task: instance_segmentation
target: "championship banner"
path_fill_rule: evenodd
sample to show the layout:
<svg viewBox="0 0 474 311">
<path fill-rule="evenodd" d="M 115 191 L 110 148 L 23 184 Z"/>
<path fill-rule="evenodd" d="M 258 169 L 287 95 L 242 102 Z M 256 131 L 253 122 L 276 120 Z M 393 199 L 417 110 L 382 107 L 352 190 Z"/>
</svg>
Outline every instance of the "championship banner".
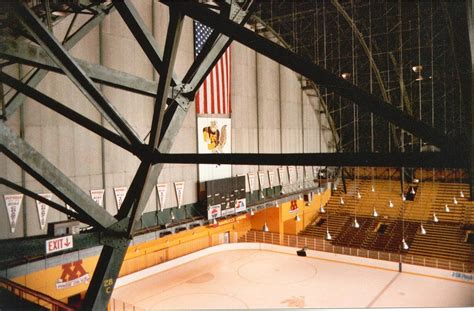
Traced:
<svg viewBox="0 0 474 311">
<path fill-rule="evenodd" d="M 297 166 L 297 178 L 298 182 L 300 182 L 304 181 L 304 167 L 302 166 Z"/>
<path fill-rule="evenodd" d="M 157 190 L 160 207 L 160 211 L 163 211 L 165 208 L 165 203 L 167 191 L 167 184 L 157 184 L 156 187 Z"/>
<path fill-rule="evenodd" d="M 269 186 L 272 188 L 276 186 L 274 178 L 275 177 L 274 175 L 274 171 L 272 170 L 270 171 L 268 171 Z"/>
<path fill-rule="evenodd" d="M 257 190 L 255 186 L 255 181 L 256 177 L 255 173 L 250 173 L 246 174 L 248 175 L 249 186 L 250 188 L 250 192 L 252 192 L 256 190 Z"/>
<path fill-rule="evenodd" d="M 244 211 L 246 211 L 246 199 L 244 198 L 242 199 L 237 199 L 235 202 L 235 211 L 236 213 Z"/>
<path fill-rule="evenodd" d="M 116 201 L 117 210 L 119 210 L 123 202 L 127 192 L 127 188 L 125 187 L 115 187 L 114 190 Z"/>
<path fill-rule="evenodd" d="M 284 183 L 284 176 L 286 169 L 283 167 L 281 167 L 276 170 L 278 170 L 279 182 L 279 183 L 282 187 Z"/>
<path fill-rule="evenodd" d="M 39 220 L 40 226 L 42 230 L 45 228 L 47 217 L 48 211 L 50 206 L 40 201 L 36 200 L 36 202 L 38 213 Z M 52 199 L 52 193 L 49 193 L 45 194 L 39 194 L 40 196 L 45 198 L 46 199 L 51 201 Z"/>
<path fill-rule="evenodd" d="M 197 117 L 198 154 L 223 153 L 231 153 L 231 118 L 226 118 Z M 225 178 L 232 176 L 231 165 L 199 164 L 199 178 L 200 182 Z"/>
<path fill-rule="evenodd" d="M 299 211 L 298 207 L 297 202 L 296 200 L 292 200 L 291 203 L 289 211 L 290 215 L 291 214 L 297 213 Z"/>
<path fill-rule="evenodd" d="M 208 219 L 217 218 L 221 217 L 221 205 L 219 204 L 211 206 L 208 207 Z"/>
<path fill-rule="evenodd" d="M 312 167 L 307 167 L 306 165 L 305 170 L 305 179 L 308 180 L 314 179 L 313 178 L 313 172 Z"/>
<path fill-rule="evenodd" d="M 183 181 L 179 182 L 174 182 L 176 196 L 177 200 L 178 208 L 180 208 L 182 203 L 184 191 L 184 186 L 185 182 Z"/>
<path fill-rule="evenodd" d="M 19 212 L 20 210 L 23 197 L 23 194 L 5 194 L 4 197 L 5 202 L 8 216 L 12 233 L 14 233 L 18 217 Z"/>
<path fill-rule="evenodd" d="M 90 190 L 90 194 L 92 199 L 99 205 L 104 208 L 103 201 L 105 190 L 103 189 L 98 189 L 96 190 Z"/>
<path fill-rule="evenodd" d="M 289 184 L 293 184 L 296 180 L 296 170 L 295 166 L 288 166 L 288 172 L 289 180 Z"/>
<path fill-rule="evenodd" d="M 258 176 L 259 182 L 260 190 L 263 190 L 264 189 L 266 185 L 265 180 L 265 172 L 258 172 Z"/>
</svg>

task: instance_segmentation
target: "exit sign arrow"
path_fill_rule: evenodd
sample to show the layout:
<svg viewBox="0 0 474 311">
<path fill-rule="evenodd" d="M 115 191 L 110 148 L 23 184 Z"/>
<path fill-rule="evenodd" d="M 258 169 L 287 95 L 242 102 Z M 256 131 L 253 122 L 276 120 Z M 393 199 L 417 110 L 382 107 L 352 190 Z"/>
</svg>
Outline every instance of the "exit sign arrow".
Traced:
<svg viewBox="0 0 474 311">
<path fill-rule="evenodd" d="M 47 239 L 45 244 L 46 250 L 46 254 L 48 254 L 64 250 L 73 248 L 73 240 L 72 235 L 67 235 L 69 236 L 65 236 L 53 239 L 48 240 Z"/>
</svg>

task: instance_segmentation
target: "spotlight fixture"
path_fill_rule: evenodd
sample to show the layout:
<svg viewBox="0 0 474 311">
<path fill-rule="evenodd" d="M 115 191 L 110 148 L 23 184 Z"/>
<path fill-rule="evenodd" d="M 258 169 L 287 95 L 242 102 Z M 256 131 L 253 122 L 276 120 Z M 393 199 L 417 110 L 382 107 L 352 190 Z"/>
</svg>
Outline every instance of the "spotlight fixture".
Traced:
<svg viewBox="0 0 474 311">
<path fill-rule="evenodd" d="M 357 228 L 361 227 L 360 226 L 357 220 L 357 218 L 354 218 L 354 223 L 353 221 L 352 227 Z"/>
<path fill-rule="evenodd" d="M 296 214 L 295 219 L 296 222 L 300 222 L 301 220 L 300 216 L 298 215 L 300 214 Z"/>
<path fill-rule="evenodd" d="M 332 240 L 332 236 L 330 234 L 328 228 L 325 235 L 325 239 L 328 240 Z"/>
<path fill-rule="evenodd" d="M 326 212 L 323 206 L 321 204 L 320 206 L 320 210 L 319 208 L 320 213 L 325 213 Z"/>
<path fill-rule="evenodd" d="M 413 72 L 417 73 L 418 75 L 416 79 L 414 80 L 418 81 L 422 81 L 424 79 L 422 75 L 422 71 L 423 67 L 421 65 L 417 65 L 412 67 Z"/>
<path fill-rule="evenodd" d="M 347 72 L 343 72 L 342 74 L 341 72 L 341 77 L 346 80 L 350 79 L 351 77 L 351 73 Z"/>
<path fill-rule="evenodd" d="M 424 224 L 421 224 L 420 229 L 420 234 L 425 235 L 426 235 L 426 231 L 423 225 Z"/>
<path fill-rule="evenodd" d="M 374 217 L 378 217 L 378 214 L 374 206 L 373 211 L 372 217 L 373 216 Z"/>
<path fill-rule="evenodd" d="M 439 220 L 436 214 L 437 213 L 433 213 L 433 222 L 437 223 Z"/>
<path fill-rule="evenodd" d="M 445 204 L 445 212 L 449 213 L 450 212 L 450 208 L 449 208 L 448 204 Z"/>
<path fill-rule="evenodd" d="M 340 200 L 340 204 L 343 205 L 345 204 L 344 200 L 341 196 Z"/>
<path fill-rule="evenodd" d="M 458 204 L 457 198 L 455 197 L 453 197 L 453 202 L 454 204 Z"/>
<path fill-rule="evenodd" d="M 460 191 L 460 197 L 463 198 L 465 197 L 463 191 Z"/>
<path fill-rule="evenodd" d="M 404 250 L 408 250 L 409 248 L 409 247 L 404 238 L 402 240 L 402 246 Z"/>
<path fill-rule="evenodd" d="M 269 232 L 269 229 L 267 223 L 265 222 L 262 228 L 262 231 L 265 232 Z"/>
<path fill-rule="evenodd" d="M 390 200 L 389 201 L 388 206 L 389 208 L 393 208 L 394 206 L 393 202 Z"/>
</svg>

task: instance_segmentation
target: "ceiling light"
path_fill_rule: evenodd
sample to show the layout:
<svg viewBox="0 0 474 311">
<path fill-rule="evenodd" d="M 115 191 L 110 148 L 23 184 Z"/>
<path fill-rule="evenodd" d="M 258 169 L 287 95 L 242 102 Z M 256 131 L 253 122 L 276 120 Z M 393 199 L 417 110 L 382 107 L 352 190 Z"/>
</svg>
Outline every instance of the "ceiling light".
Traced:
<svg viewBox="0 0 474 311">
<path fill-rule="evenodd" d="M 325 235 L 325 239 L 328 240 L 332 240 L 332 236 L 330 234 L 328 228 Z"/>
<path fill-rule="evenodd" d="M 425 235 L 426 235 L 426 231 L 423 225 L 424 224 L 421 224 L 420 229 L 420 234 Z"/>
<path fill-rule="evenodd" d="M 406 201 L 406 197 L 403 193 L 402 196 L 402 201 L 406 202 L 404 201 Z"/>
<path fill-rule="evenodd" d="M 253 209 L 250 209 L 250 215 L 253 216 L 255 215 L 255 213 Z"/>
<path fill-rule="evenodd" d="M 434 212 L 433 215 L 433 220 L 436 224 L 439 220 L 436 214 Z"/>
<path fill-rule="evenodd" d="M 357 198 L 360 199 L 361 199 L 361 195 L 359 191 L 357 191 Z"/>
<path fill-rule="evenodd" d="M 269 229 L 266 222 L 265 221 L 263 228 L 262 226 L 262 231 L 267 232 L 269 231 Z"/>
<path fill-rule="evenodd" d="M 453 197 L 453 202 L 454 204 L 458 204 L 457 198 L 455 197 Z"/>
<path fill-rule="evenodd" d="M 448 204 L 445 204 L 445 212 L 448 212 L 449 214 L 450 210 Z"/>
<path fill-rule="evenodd" d="M 175 220 L 175 216 L 172 210 L 171 209 L 170 217 L 171 215 L 171 220 Z"/>
<path fill-rule="evenodd" d="M 279 205 L 278 201 L 275 201 L 275 206 L 278 207 L 279 207 Z"/>
<path fill-rule="evenodd" d="M 402 246 L 404 250 L 408 250 L 409 248 L 408 244 L 406 243 L 405 239 L 402 239 Z"/>
<path fill-rule="evenodd" d="M 300 216 L 297 214 L 296 213 L 295 220 L 296 222 L 300 222 L 301 220 Z"/>
<path fill-rule="evenodd" d="M 345 204 L 344 200 L 341 196 L 340 200 L 340 204 L 343 205 Z"/>
<path fill-rule="evenodd" d="M 394 206 L 393 202 L 390 200 L 389 201 L 388 206 L 389 208 L 393 208 Z"/>
<path fill-rule="evenodd" d="M 341 72 L 341 77 L 346 80 L 350 79 L 351 77 L 351 73 L 347 72 L 343 72 L 342 74 Z"/>
<path fill-rule="evenodd" d="M 216 218 L 212 218 L 211 224 L 213 225 L 217 225 L 217 222 Z"/>
<path fill-rule="evenodd" d="M 378 214 L 374 206 L 373 211 L 372 217 L 373 216 L 374 217 L 378 217 Z"/>
<path fill-rule="evenodd" d="M 319 208 L 320 213 L 325 213 L 325 210 L 323 206 L 321 204 L 320 206 L 320 210 Z"/>
<path fill-rule="evenodd" d="M 372 184 L 371 188 L 371 192 L 375 192 L 375 188 Z"/>
<path fill-rule="evenodd" d="M 357 220 L 357 218 L 354 218 L 354 223 L 353 221 L 352 227 L 357 228 L 361 227 L 360 226 Z"/>
<path fill-rule="evenodd" d="M 463 191 L 460 191 L 460 197 L 463 198 L 465 197 Z"/>
</svg>

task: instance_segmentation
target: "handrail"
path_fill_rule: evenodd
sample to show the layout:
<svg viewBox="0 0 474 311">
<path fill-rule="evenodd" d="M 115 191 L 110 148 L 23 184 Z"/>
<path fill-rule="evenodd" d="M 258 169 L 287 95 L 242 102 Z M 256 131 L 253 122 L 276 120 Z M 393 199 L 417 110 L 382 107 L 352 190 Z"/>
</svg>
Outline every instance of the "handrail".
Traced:
<svg viewBox="0 0 474 311">
<path fill-rule="evenodd" d="M 283 246 L 305 248 L 312 250 L 347 255 L 396 262 L 400 262 L 421 266 L 468 273 L 472 273 L 472 265 L 468 263 L 454 260 L 450 260 L 407 254 L 402 254 L 372 250 L 333 245 L 329 242 L 321 238 L 284 234 L 269 232 L 254 231 L 252 230 L 240 239 L 239 242 L 250 242 L 276 244 Z"/>
<path fill-rule="evenodd" d="M 74 311 L 74 308 L 58 300 L 57 300 L 50 296 L 40 292 L 34 290 L 5 278 L 0 277 L 0 287 L 4 287 L 11 292 L 17 296 L 23 298 L 24 294 L 30 295 L 36 298 L 39 305 L 39 301 L 43 301 L 47 303 L 51 304 L 51 309 L 53 310 L 70 311 Z M 34 301 L 28 300 L 29 301 L 34 303 Z"/>
</svg>

